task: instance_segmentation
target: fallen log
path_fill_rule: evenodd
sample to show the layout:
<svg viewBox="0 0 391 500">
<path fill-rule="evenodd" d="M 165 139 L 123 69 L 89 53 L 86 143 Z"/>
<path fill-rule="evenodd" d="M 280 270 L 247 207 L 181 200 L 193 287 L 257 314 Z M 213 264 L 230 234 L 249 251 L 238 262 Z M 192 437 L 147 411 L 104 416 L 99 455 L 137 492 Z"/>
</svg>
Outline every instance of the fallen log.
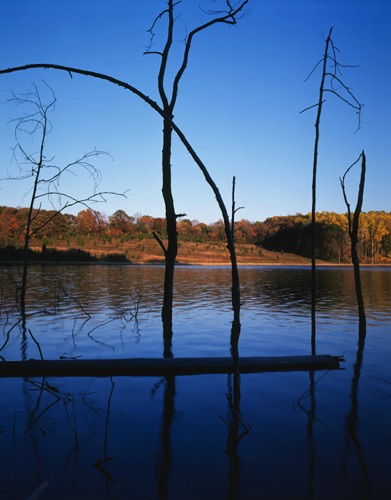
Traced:
<svg viewBox="0 0 391 500">
<path fill-rule="evenodd" d="M 73 377 L 136 376 L 154 376 L 216 374 L 232 373 L 234 369 L 234 363 L 232 357 L 204 358 L 151 358 L 60 360 L 45 360 L 5 361 L 0 362 L 0 377 L 40 377 L 44 376 Z M 338 356 L 324 355 L 314 356 L 289 356 L 267 357 L 244 357 L 239 359 L 239 367 L 240 373 L 249 373 L 287 371 L 303 371 L 339 369 L 342 358 Z"/>
</svg>

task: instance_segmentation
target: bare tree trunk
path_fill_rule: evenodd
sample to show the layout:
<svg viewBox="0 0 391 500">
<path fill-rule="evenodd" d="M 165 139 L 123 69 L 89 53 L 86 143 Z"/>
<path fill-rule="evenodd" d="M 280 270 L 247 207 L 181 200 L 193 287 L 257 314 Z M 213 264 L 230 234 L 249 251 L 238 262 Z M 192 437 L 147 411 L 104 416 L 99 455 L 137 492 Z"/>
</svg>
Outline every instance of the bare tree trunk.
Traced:
<svg viewBox="0 0 391 500">
<path fill-rule="evenodd" d="M 348 211 L 348 228 L 351 245 L 351 258 L 354 270 L 355 284 L 359 318 L 360 332 L 366 332 L 366 319 L 364 302 L 362 289 L 359 258 L 357 249 L 358 243 L 359 220 L 362 207 L 365 182 L 366 168 L 366 157 L 363 150 L 359 157 L 346 171 L 344 175 L 340 180 L 344 198 Z M 345 189 L 345 178 L 347 174 L 351 169 L 361 158 L 361 173 L 356 207 L 352 219 L 350 205 L 348 201 Z"/>
<path fill-rule="evenodd" d="M 23 263 L 23 269 L 20 300 L 20 305 L 23 323 L 25 322 L 26 314 L 25 300 L 26 296 L 28 267 L 29 259 L 29 246 L 31 234 L 31 227 L 34 219 L 33 212 L 35 202 L 36 202 L 38 186 L 40 181 L 40 175 L 43 167 L 45 143 L 47 135 L 48 123 L 47 112 L 53 106 L 55 99 L 46 107 L 40 104 L 38 92 L 36 94 L 36 106 L 38 109 L 40 119 L 37 120 L 37 124 L 41 127 L 41 140 L 40 144 L 39 157 L 37 161 L 29 160 L 32 165 L 32 169 L 35 173 L 31 197 L 24 240 Z M 19 103 L 23 103 L 23 101 L 19 99 Z"/>
<path fill-rule="evenodd" d="M 21 288 L 20 297 L 20 308 L 23 322 L 25 321 L 26 315 L 26 302 L 27 278 L 28 274 L 29 254 L 29 249 L 31 226 L 33 218 L 33 208 L 35 200 L 39 177 L 40 169 L 41 164 L 37 169 L 37 173 L 34 181 L 34 185 L 28 215 L 27 223 L 24 240 L 23 259 L 23 268 Z"/>
<path fill-rule="evenodd" d="M 312 280 L 311 309 L 311 351 L 312 355 L 316 355 L 316 201 L 317 179 L 318 155 L 321 117 L 324 100 L 324 94 L 328 92 L 334 95 L 346 104 L 356 110 L 358 118 L 358 130 L 360 127 L 361 110 L 362 106 L 355 97 L 350 89 L 341 79 L 341 69 L 343 66 L 337 61 L 337 51 L 331 37 L 333 28 L 331 27 L 325 42 L 325 49 L 322 59 L 315 66 L 306 80 L 312 75 L 317 67 L 321 64 L 322 69 L 318 101 L 315 105 L 310 106 L 301 112 L 317 107 L 317 113 L 315 123 L 315 134 L 313 158 L 312 193 L 311 226 L 311 276 Z"/>
<path fill-rule="evenodd" d="M 164 352 L 164 357 L 172 357 L 171 345 L 172 339 L 172 315 L 174 287 L 174 271 L 178 248 L 178 239 L 176 223 L 177 216 L 175 212 L 174 203 L 172 192 L 171 173 L 171 157 L 172 131 L 171 122 L 164 119 L 162 162 L 162 192 L 166 209 L 166 225 L 168 241 L 165 251 L 165 265 L 164 288 L 162 313 Z"/>
<path fill-rule="evenodd" d="M 234 318 L 231 331 L 231 354 L 238 364 L 239 354 L 238 345 L 241 328 L 240 321 L 240 309 L 241 305 L 240 298 L 240 284 L 235 248 L 235 213 L 243 207 L 236 208 L 235 197 L 236 180 L 234 175 L 232 183 L 232 198 L 231 221 L 230 229 L 231 249 L 229 245 L 230 240 L 228 238 L 228 248 L 230 252 L 231 260 L 232 288 L 232 305 L 234 313 Z"/>
<path fill-rule="evenodd" d="M 125 82 L 101 73 L 53 64 L 32 64 L 0 70 L 0 75 L 35 68 L 50 68 L 65 71 L 72 77 L 72 73 L 80 74 L 104 80 L 121 87 L 135 94 L 155 110 L 163 119 L 163 140 L 162 163 L 163 184 L 162 191 L 166 207 L 166 224 L 168 241 L 167 248 L 156 234 L 154 234 L 165 255 L 166 264 L 162 313 L 164 346 L 164 356 L 171 356 L 173 288 L 174 284 L 174 269 L 178 246 L 176 226 L 176 220 L 179 215 L 175 213 L 171 183 L 171 149 L 172 131 L 174 130 L 203 173 L 205 178 L 213 190 L 223 215 L 228 248 L 230 253 L 232 269 L 232 301 L 234 313 L 234 321 L 239 324 L 240 302 L 239 280 L 234 241 L 226 208 L 218 189 L 206 168 L 193 149 L 183 133 L 173 122 L 173 113 L 178 95 L 180 81 L 187 67 L 192 42 L 195 36 L 214 25 L 220 24 L 235 25 L 239 17 L 244 14 L 244 9 L 249 0 L 242 0 L 236 4 L 226 1 L 226 11 L 209 11 L 216 16 L 190 31 L 186 37 L 184 46 L 183 57 L 178 70 L 174 75 L 170 92 L 166 92 L 165 81 L 166 71 L 173 39 L 175 19 L 174 14 L 174 8 L 179 2 L 168 0 L 167 9 L 161 12 L 155 19 L 149 31 L 151 35 L 151 44 L 144 54 L 154 54 L 161 57 L 161 61 L 158 76 L 158 89 L 162 105 L 160 106 L 137 88 Z M 153 30 L 157 22 L 166 15 L 168 16 L 167 37 L 162 51 L 151 50 L 154 34 Z"/>
<path fill-rule="evenodd" d="M 221 23 L 226 24 L 236 24 L 236 16 L 242 11 L 248 0 L 243 1 L 234 6 L 227 2 L 227 12 L 216 12 L 216 17 L 190 31 L 185 40 L 182 60 L 174 77 L 170 92 L 166 90 L 167 67 L 169 62 L 173 39 L 175 22 L 174 9 L 177 4 L 172 0 L 168 0 L 167 9 L 161 12 L 155 19 L 149 31 L 151 35 L 151 45 L 145 53 L 159 55 L 161 59 L 158 76 L 158 88 L 164 114 L 163 127 L 163 144 L 162 165 L 163 181 L 162 192 L 166 209 L 167 249 L 156 236 L 164 252 L 165 258 L 165 265 L 164 292 L 162 312 L 164 351 L 164 357 L 171 357 L 172 321 L 172 316 L 175 263 L 178 249 L 178 240 L 176 222 L 178 216 L 175 212 L 172 190 L 171 175 L 171 157 L 173 122 L 173 114 L 179 91 L 179 84 L 187 66 L 193 38 L 199 33 L 215 24 Z M 167 27 L 167 37 L 162 51 L 151 50 L 154 33 L 155 25 L 163 16 L 167 16 L 168 20 Z M 239 288 L 238 273 L 233 269 L 232 280 L 233 278 L 232 293 Z M 233 237 L 228 223 L 226 230 L 229 248 L 234 246 Z M 234 321 L 239 322 L 239 308 L 234 308 Z M 236 268 L 236 256 L 234 256 L 234 263 Z M 235 303 L 240 301 L 235 298 Z"/>
<path fill-rule="evenodd" d="M 66 208 L 79 204 L 87 206 L 87 201 L 94 201 L 98 198 L 104 199 L 103 195 L 110 193 L 96 192 L 96 175 L 97 171 L 88 161 L 91 156 L 96 156 L 104 153 L 99 151 L 93 151 L 85 154 L 80 158 L 62 167 L 47 164 L 45 156 L 46 138 L 51 129 L 51 123 L 48 117 L 49 111 L 53 110 L 56 100 L 52 89 L 46 84 L 51 94 L 49 103 L 45 105 L 37 87 L 33 84 L 33 90 L 20 96 L 15 95 L 8 102 L 18 105 L 22 105 L 31 110 L 15 120 L 17 124 L 15 128 L 15 135 L 18 141 L 21 134 L 27 134 L 32 137 L 38 134 L 39 150 L 36 155 L 27 152 L 19 141 L 14 148 L 13 155 L 21 173 L 15 177 L 9 177 L 8 180 L 20 180 L 32 177 L 31 195 L 24 236 L 23 259 L 23 269 L 19 301 L 23 324 L 25 325 L 26 315 L 26 298 L 29 258 L 29 246 L 32 237 L 38 233 Z M 60 181 L 67 172 L 74 174 L 73 170 L 78 166 L 88 172 L 89 177 L 94 179 L 93 194 L 85 199 L 77 199 L 70 195 L 59 191 Z M 34 214 L 34 207 L 38 200 L 43 197 L 50 198 L 55 195 L 60 199 L 64 198 L 69 200 L 44 222 L 38 224 L 39 207 Z M 49 173 L 45 177 L 45 172 Z"/>
<path fill-rule="evenodd" d="M 320 132 L 320 122 L 324 98 L 325 81 L 327 72 L 327 63 L 332 30 L 331 28 L 327 37 L 325 47 L 323 58 L 323 63 L 321 81 L 319 92 L 319 97 L 317 107 L 317 114 L 315 124 L 315 137 L 313 159 L 312 192 L 311 228 L 311 275 L 312 279 L 311 298 L 311 354 L 316 356 L 316 199 L 317 177 L 318 155 Z"/>
</svg>

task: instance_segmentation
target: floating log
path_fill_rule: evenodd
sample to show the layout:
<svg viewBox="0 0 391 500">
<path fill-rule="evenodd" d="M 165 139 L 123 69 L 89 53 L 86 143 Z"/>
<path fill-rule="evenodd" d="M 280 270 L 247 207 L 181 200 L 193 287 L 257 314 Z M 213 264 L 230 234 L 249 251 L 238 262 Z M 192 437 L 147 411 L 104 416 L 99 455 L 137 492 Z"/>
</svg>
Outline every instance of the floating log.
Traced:
<svg viewBox="0 0 391 500">
<path fill-rule="evenodd" d="M 229 357 L 204 357 L 202 358 L 152 358 L 61 360 L 46 360 L 6 361 L 0 362 L 0 377 L 40 377 L 44 376 L 71 377 L 141 376 L 152 376 L 217 374 L 232 373 L 234 369 L 233 359 Z M 338 356 L 324 355 L 314 356 L 289 356 L 267 357 L 244 357 L 239 359 L 239 365 L 240 373 L 249 373 L 287 371 L 306 371 L 339 369 L 342 358 Z"/>
</svg>

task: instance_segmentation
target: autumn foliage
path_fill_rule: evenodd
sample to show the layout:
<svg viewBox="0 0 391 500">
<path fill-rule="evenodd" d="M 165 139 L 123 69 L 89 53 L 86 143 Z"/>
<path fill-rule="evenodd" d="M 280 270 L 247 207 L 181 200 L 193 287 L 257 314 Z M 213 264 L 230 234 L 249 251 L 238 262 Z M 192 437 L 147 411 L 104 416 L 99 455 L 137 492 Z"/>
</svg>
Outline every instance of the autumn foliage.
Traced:
<svg viewBox="0 0 391 500">
<path fill-rule="evenodd" d="M 42 227 L 32 242 L 32 247 L 45 248 L 49 247 L 82 249 L 87 243 L 101 245 L 116 244 L 119 253 L 123 242 L 134 241 L 153 240 L 153 231 L 165 240 L 165 219 L 142 215 L 129 216 L 124 210 L 118 210 L 108 217 L 100 212 L 87 209 L 81 211 L 76 215 L 58 213 L 46 226 L 55 211 L 40 210 L 33 222 L 38 227 Z M 238 245 L 253 245 L 264 249 L 295 254 L 310 258 L 311 238 L 310 230 L 311 224 L 310 213 L 284 216 L 275 216 L 260 222 L 253 222 L 243 219 L 235 222 L 235 240 Z M 374 264 L 391 262 L 391 213 L 382 211 L 362 213 L 360 219 L 358 251 L 361 262 Z M 330 212 L 322 212 L 317 214 L 316 230 L 317 234 L 317 259 L 339 263 L 350 263 L 350 252 L 347 215 Z M 22 247 L 27 218 L 27 208 L 14 208 L 2 206 L 0 210 L 0 248 Z M 224 225 L 221 220 L 211 224 L 183 219 L 178 221 L 177 231 L 180 242 L 219 244 L 225 245 Z"/>
</svg>

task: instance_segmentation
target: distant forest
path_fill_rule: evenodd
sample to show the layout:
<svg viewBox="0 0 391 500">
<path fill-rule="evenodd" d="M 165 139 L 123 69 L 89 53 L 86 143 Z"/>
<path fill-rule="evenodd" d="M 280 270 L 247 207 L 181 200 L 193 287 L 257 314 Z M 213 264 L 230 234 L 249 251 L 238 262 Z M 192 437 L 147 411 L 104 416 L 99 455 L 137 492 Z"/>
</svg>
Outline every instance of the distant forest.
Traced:
<svg viewBox="0 0 391 500">
<path fill-rule="evenodd" d="M 97 211 L 88 209 L 80 211 L 77 215 L 65 214 L 43 209 L 35 212 L 32 230 L 40 228 L 32 241 L 43 248 L 61 242 L 62 246 L 83 248 L 86 242 L 97 241 L 101 244 L 116 241 L 120 243 L 134 239 L 152 239 L 155 232 L 161 240 L 165 240 L 165 219 L 152 217 L 147 215 L 129 216 L 124 210 L 118 210 L 112 215 L 106 216 Z M 305 257 L 310 257 L 310 215 L 297 214 L 284 216 L 275 216 L 260 222 L 253 222 L 243 219 L 235 222 L 235 239 L 238 244 L 251 244 L 269 250 L 292 253 Z M 371 212 L 361 214 L 358 250 L 360 259 L 364 263 L 380 263 L 389 262 L 391 258 L 391 212 Z M 317 214 L 317 259 L 341 263 L 350 262 L 350 243 L 348 232 L 347 214 L 339 214 L 332 212 L 322 212 Z M 0 206 L 0 247 L 4 249 L 12 247 L 19 248 L 23 245 L 28 209 Z M 179 220 L 177 228 L 180 241 L 201 243 L 218 242 L 225 242 L 224 226 L 222 220 L 209 224 L 184 218 Z"/>
</svg>

